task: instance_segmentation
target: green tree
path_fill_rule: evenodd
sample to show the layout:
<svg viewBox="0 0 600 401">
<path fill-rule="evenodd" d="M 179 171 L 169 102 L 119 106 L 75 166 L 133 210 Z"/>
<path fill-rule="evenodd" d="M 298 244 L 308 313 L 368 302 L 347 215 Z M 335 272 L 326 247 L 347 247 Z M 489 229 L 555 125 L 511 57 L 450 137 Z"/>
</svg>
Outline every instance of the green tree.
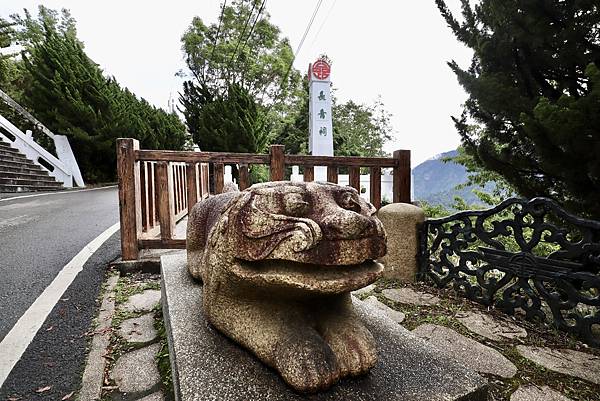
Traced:
<svg viewBox="0 0 600 401">
<path fill-rule="evenodd" d="M 114 78 L 105 76 L 99 66 L 86 55 L 82 44 L 75 35 L 75 31 L 41 13 L 38 21 L 32 23 L 30 16 L 21 21 L 21 28 L 34 30 L 23 54 L 23 60 L 27 74 L 27 83 L 23 92 L 23 102 L 38 119 L 54 132 L 68 137 L 85 179 L 91 182 L 115 180 L 115 141 L 117 137 L 130 137 L 139 139 L 143 148 L 182 149 L 186 138 L 185 127 L 176 115 L 168 113 L 151 105 L 143 99 L 139 99 L 127 89 L 121 88 Z M 43 37 L 36 34 L 40 23 L 43 30 Z"/>
<path fill-rule="evenodd" d="M 197 86 L 187 82 L 184 87 L 184 92 L 188 95 L 181 97 L 183 112 L 194 140 L 203 151 L 222 151 L 248 153 L 260 153 L 265 151 L 270 139 L 267 120 L 265 112 L 261 106 L 255 102 L 254 97 L 242 86 L 232 83 L 224 95 L 214 95 L 206 86 Z"/>
<path fill-rule="evenodd" d="M 390 121 L 391 114 L 385 108 L 380 98 L 371 105 L 359 104 L 351 100 L 345 103 L 339 103 L 334 95 L 333 100 L 332 115 L 334 148 L 336 156 L 356 156 L 373 157 L 386 155 L 383 146 L 391 137 L 393 130 Z M 308 82 L 305 80 L 303 96 L 296 100 L 295 111 L 289 115 L 278 132 L 274 142 L 285 145 L 286 152 L 293 154 L 308 154 L 309 116 Z"/>
<path fill-rule="evenodd" d="M 468 0 L 462 0 L 462 21 L 456 20 L 443 0 L 436 0 L 439 10 L 457 38 L 474 51 L 471 67 L 465 70 L 452 60 L 449 65 L 469 95 L 462 116 L 454 119 L 465 149 L 477 165 L 500 174 L 521 194 L 528 197 L 545 196 L 555 199 L 574 212 L 600 219 L 600 137 L 600 8 L 595 0 L 541 1 L 523 0 L 480 0 L 473 7 Z"/>
<path fill-rule="evenodd" d="M 206 24 L 200 17 L 195 17 L 182 38 L 182 46 L 187 66 L 198 84 L 205 87 L 215 95 L 226 96 L 226 92 L 232 83 L 244 89 L 261 104 L 273 103 L 277 99 L 287 99 L 289 90 L 297 90 L 301 79 L 299 72 L 289 67 L 293 59 L 293 53 L 287 38 L 281 37 L 280 29 L 269 21 L 270 15 L 263 9 L 264 3 L 260 0 L 235 0 L 223 8 L 222 17 L 218 23 Z"/>
</svg>

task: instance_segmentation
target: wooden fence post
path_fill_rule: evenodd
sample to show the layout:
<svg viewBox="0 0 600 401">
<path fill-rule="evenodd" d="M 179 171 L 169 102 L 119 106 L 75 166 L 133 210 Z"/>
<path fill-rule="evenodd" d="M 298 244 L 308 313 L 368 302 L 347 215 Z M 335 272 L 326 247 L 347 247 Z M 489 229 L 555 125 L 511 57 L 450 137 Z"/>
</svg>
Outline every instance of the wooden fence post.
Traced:
<svg viewBox="0 0 600 401">
<path fill-rule="evenodd" d="M 249 187 L 249 171 L 248 164 L 244 163 L 240 163 L 242 164 L 239 164 L 239 187 L 240 191 L 241 191 Z"/>
<path fill-rule="evenodd" d="M 219 194 L 223 192 L 224 184 L 224 164 L 222 163 L 214 163 L 214 176 L 215 194 Z"/>
<path fill-rule="evenodd" d="M 161 238 L 163 240 L 171 239 L 175 230 L 174 209 L 173 178 L 169 171 L 169 162 L 161 161 L 156 164 L 155 178 L 156 182 L 155 187 L 157 192 L 159 219 Z"/>
<path fill-rule="evenodd" d="M 190 212 L 192 207 L 197 203 L 198 199 L 198 184 L 196 166 L 195 162 L 186 164 L 187 194 L 187 203 L 188 213 Z"/>
<path fill-rule="evenodd" d="M 349 185 L 354 188 L 360 193 L 360 167 L 356 166 L 352 166 L 350 167 L 349 168 Z"/>
<path fill-rule="evenodd" d="M 336 184 L 338 183 L 338 170 L 337 166 L 327 166 L 327 182 L 328 182 Z"/>
<path fill-rule="evenodd" d="M 303 178 L 304 182 L 310 182 L 314 181 L 314 167 L 312 166 L 306 166 L 304 167 L 304 171 Z"/>
<path fill-rule="evenodd" d="M 411 203 L 411 179 L 410 156 L 410 150 L 396 150 L 393 154 L 394 159 L 397 161 L 397 165 L 393 170 L 393 203 Z"/>
<path fill-rule="evenodd" d="M 370 167 L 370 200 L 374 207 L 378 210 L 381 206 L 381 167 Z"/>
<path fill-rule="evenodd" d="M 285 165 L 284 162 L 284 145 L 270 145 L 270 181 L 282 181 L 284 178 Z"/>
<path fill-rule="evenodd" d="M 135 151 L 139 150 L 139 141 L 129 138 L 119 138 L 117 141 L 117 165 L 119 198 L 122 260 L 134 260 L 138 258 L 138 238 L 141 233 L 142 226 L 141 209 L 140 180 L 140 171 L 139 162 L 136 161 Z"/>
</svg>

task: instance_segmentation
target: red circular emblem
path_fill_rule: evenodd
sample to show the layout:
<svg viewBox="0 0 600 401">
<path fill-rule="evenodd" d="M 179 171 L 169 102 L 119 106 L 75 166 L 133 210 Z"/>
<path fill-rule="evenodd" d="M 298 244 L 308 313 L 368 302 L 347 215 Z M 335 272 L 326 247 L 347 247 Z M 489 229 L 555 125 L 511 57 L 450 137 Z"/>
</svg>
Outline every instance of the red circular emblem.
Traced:
<svg viewBox="0 0 600 401">
<path fill-rule="evenodd" d="M 323 80 L 329 77 L 330 73 L 330 65 L 325 61 L 321 59 L 317 61 L 312 65 L 312 72 L 315 78 L 320 79 L 318 80 Z"/>
</svg>

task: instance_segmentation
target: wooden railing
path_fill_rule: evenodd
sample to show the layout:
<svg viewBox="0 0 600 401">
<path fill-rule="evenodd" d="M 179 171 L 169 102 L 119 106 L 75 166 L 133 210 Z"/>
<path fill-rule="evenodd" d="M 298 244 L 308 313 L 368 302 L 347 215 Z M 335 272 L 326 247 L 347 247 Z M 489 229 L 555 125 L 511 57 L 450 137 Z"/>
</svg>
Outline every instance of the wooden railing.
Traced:
<svg viewBox="0 0 600 401">
<path fill-rule="evenodd" d="M 411 190 L 410 151 L 406 150 L 395 151 L 392 158 L 383 158 L 285 155 L 283 145 L 271 145 L 269 154 L 258 154 L 176 151 L 140 150 L 138 140 L 123 138 L 117 140 L 117 165 L 119 184 L 122 260 L 137 260 L 141 248 L 185 248 L 185 238 L 175 238 L 176 223 L 187 215 L 188 210 L 198 201 L 209 196 L 209 164 L 213 164 L 214 190 L 215 195 L 224 191 L 224 165 L 236 165 L 239 173 L 238 185 L 241 191 L 250 185 L 249 166 L 260 164 L 269 166 L 270 181 L 284 181 L 286 166 L 300 166 L 304 168 L 304 181 L 314 181 L 314 166 L 327 166 L 327 182 L 338 183 L 338 168 L 348 168 L 350 186 L 360 191 L 360 168 L 370 168 L 370 201 L 378 210 L 381 205 L 381 168 L 393 168 L 393 202 L 409 203 Z"/>
</svg>

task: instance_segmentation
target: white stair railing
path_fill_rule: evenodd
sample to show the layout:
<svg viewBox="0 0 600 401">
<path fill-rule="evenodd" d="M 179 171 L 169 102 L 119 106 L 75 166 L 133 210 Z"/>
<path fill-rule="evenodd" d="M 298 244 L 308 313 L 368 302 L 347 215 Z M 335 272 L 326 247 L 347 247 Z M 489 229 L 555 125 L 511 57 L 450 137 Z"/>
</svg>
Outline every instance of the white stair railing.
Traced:
<svg viewBox="0 0 600 401">
<path fill-rule="evenodd" d="M 66 136 L 54 134 L 26 110 L 0 89 L 0 99 L 6 103 L 25 118 L 34 124 L 47 136 L 53 140 L 58 158 L 51 154 L 34 141 L 31 136 L 24 133 L 5 118 L 0 115 L 0 126 L 15 138 L 11 138 L 0 130 L 0 136 L 28 158 L 48 171 L 49 175 L 54 177 L 59 181 L 63 183 L 65 187 L 73 187 L 73 182 L 79 187 L 86 187 L 75 157 Z"/>
</svg>

